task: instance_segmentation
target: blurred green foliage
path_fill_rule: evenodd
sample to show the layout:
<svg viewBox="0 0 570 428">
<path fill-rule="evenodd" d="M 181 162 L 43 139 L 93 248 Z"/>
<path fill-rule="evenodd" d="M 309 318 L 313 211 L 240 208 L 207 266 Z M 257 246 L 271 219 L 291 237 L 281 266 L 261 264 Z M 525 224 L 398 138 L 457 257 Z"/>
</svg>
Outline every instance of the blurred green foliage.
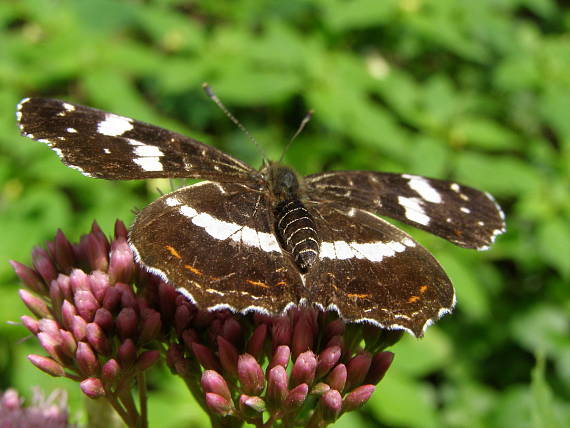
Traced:
<svg viewBox="0 0 570 428">
<path fill-rule="evenodd" d="M 26 312 L 17 297 L 17 284 L 6 260 L 30 261 L 30 248 L 53 236 L 58 227 L 76 240 L 95 218 L 108 233 L 116 216 L 130 223 L 133 208 L 143 206 L 157 196 L 156 186 L 168 191 L 167 182 L 112 182 L 90 179 L 64 167 L 46 146 L 19 137 L 14 117 L 16 103 L 24 96 L 39 95 L 58 97 L 158 124 L 213 144 L 257 166 L 261 156 L 242 134 L 201 92 L 200 83 L 207 81 L 275 159 L 307 110 L 316 110 L 313 120 L 287 154 L 288 161 L 304 174 L 329 169 L 366 169 L 413 173 L 456 180 L 493 193 L 507 212 L 508 231 L 488 253 L 460 249 L 428 234 L 411 232 L 439 258 L 456 285 L 459 300 L 456 311 L 428 330 L 424 340 L 407 338 L 394 347 L 396 362 L 367 406 L 359 413 L 342 417 L 335 426 L 456 427 L 570 427 L 570 5 L 552 0 L 291 0 L 197 1 L 181 0 L 116 1 L 106 0 L 4 0 L 0 2 L 0 310 L 0 388 L 14 386 L 26 394 L 33 383 L 48 388 L 63 384 L 40 373 L 25 360 L 26 353 L 39 351 L 36 343 L 17 341 L 26 334 L 24 328 L 4 323 Z M 161 370 L 152 374 L 151 420 L 158 426 L 205 426 L 207 419 L 188 397 L 183 385 Z M 80 408 L 76 385 L 70 385 L 74 409 Z"/>
</svg>

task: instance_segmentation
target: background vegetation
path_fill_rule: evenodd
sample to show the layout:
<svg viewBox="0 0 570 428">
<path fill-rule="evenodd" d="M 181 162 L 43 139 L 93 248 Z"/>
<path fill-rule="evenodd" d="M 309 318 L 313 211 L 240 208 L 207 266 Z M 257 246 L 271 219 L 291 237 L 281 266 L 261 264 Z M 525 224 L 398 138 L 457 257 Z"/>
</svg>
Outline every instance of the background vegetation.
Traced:
<svg viewBox="0 0 570 428">
<path fill-rule="evenodd" d="M 111 182 L 86 178 L 65 167 L 46 146 L 19 137 L 13 115 L 21 97 L 35 95 L 53 96 L 126 115 L 173 129 L 218 146 L 257 167 L 262 156 L 201 92 L 200 83 L 207 81 L 275 159 L 307 110 L 316 109 L 314 119 L 287 154 L 288 162 L 304 174 L 329 169 L 365 169 L 412 173 L 456 180 L 493 193 L 507 212 L 508 231 L 488 253 L 460 249 L 440 239 L 415 231 L 411 233 L 435 254 L 456 284 L 459 302 L 456 311 L 428 330 L 424 340 L 406 338 L 392 349 L 396 354 L 395 364 L 367 406 L 358 414 L 344 416 L 335 426 L 450 427 L 570 427 L 570 35 L 570 5 L 552 0 L 355 0 L 223 1 L 0 0 L 0 371 L 0 390 L 13 385 L 26 394 L 35 383 L 48 390 L 63 383 L 50 380 L 27 362 L 25 354 L 38 351 L 36 343 L 20 341 L 27 331 L 4 321 L 17 319 L 26 311 L 16 296 L 18 285 L 6 261 L 10 258 L 29 263 L 32 247 L 53 236 L 58 227 L 76 240 L 95 218 L 109 234 L 116 216 L 131 223 L 133 207 L 140 207 L 157 197 L 156 187 L 168 189 L 168 182 Z M 152 379 L 151 420 L 163 426 L 203 426 L 206 420 L 180 383 L 163 370 L 156 370 Z M 72 408 L 80 410 L 78 388 L 71 384 Z"/>
</svg>

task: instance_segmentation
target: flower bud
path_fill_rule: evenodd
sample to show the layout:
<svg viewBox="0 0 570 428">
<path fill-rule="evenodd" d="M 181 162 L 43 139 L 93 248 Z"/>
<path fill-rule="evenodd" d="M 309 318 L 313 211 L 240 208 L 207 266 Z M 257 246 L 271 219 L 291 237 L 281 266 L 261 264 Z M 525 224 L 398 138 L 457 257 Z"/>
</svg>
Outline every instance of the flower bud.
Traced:
<svg viewBox="0 0 570 428">
<path fill-rule="evenodd" d="M 206 369 L 215 370 L 219 372 L 222 372 L 222 367 L 213 353 L 209 348 L 197 342 L 191 342 L 191 348 L 199 363 Z"/>
<path fill-rule="evenodd" d="M 104 332 L 98 324 L 94 323 L 90 323 L 86 325 L 86 338 L 88 342 L 93 348 L 97 352 L 103 355 L 109 355 L 111 351 L 111 345 L 108 338 Z"/>
<path fill-rule="evenodd" d="M 277 365 L 268 371 L 268 386 L 266 395 L 269 406 L 274 409 L 278 409 L 286 398 L 288 393 L 288 379 L 286 371 L 284 367 L 280 365 Z"/>
<path fill-rule="evenodd" d="M 280 365 L 287 369 L 291 352 L 289 347 L 285 345 L 282 345 L 277 347 L 273 353 L 272 357 L 267 369 L 268 371 L 277 365 Z"/>
<path fill-rule="evenodd" d="M 248 353 L 257 359 L 261 358 L 263 351 L 263 347 L 267 336 L 268 328 L 267 324 L 261 324 L 256 327 L 251 336 L 247 344 L 246 348 Z"/>
<path fill-rule="evenodd" d="M 61 329 L 60 328 L 59 333 L 61 340 L 61 346 L 60 348 L 63 354 L 72 359 L 76 353 L 77 347 L 77 343 L 71 332 Z"/>
<path fill-rule="evenodd" d="M 249 395 L 257 395 L 261 393 L 264 387 L 265 381 L 262 369 L 254 357 L 247 353 L 239 356 L 237 366 L 238 376 L 243 392 Z"/>
<path fill-rule="evenodd" d="M 233 377 L 237 377 L 237 368 L 238 354 L 237 350 L 234 345 L 225 339 L 221 336 L 218 336 L 217 339 L 219 359 L 222 366 L 225 371 Z"/>
<path fill-rule="evenodd" d="M 103 307 L 112 312 L 117 309 L 121 301 L 121 293 L 119 289 L 114 286 L 112 286 L 106 289 L 102 304 Z"/>
<path fill-rule="evenodd" d="M 109 268 L 108 270 L 111 282 L 119 282 L 130 283 L 133 276 L 135 266 L 132 251 L 131 251 L 125 238 L 120 238 L 113 241 L 111 248 L 110 257 Z"/>
<path fill-rule="evenodd" d="M 93 322 L 99 326 L 103 330 L 107 333 L 112 331 L 114 327 L 114 320 L 113 316 L 109 310 L 104 307 L 97 309 L 95 314 Z"/>
<path fill-rule="evenodd" d="M 90 291 L 90 286 L 87 274 L 83 271 L 79 269 L 75 269 L 69 274 L 70 287 L 73 294 L 77 293 L 80 290 L 86 291 Z"/>
<path fill-rule="evenodd" d="M 221 396 L 231 402 L 231 394 L 228 386 L 224 378 L 217 372 L 213 370 L 205 370 L 201 377 L 201 384 L 204 392 L 209 393 L 214 393 Z"/>
<path fill-rule="evenodd" d="M 343 401 L 343 411 L 346 412 L 354 410 L 360 407 L 366 403 L 369 399 L 373 393 L 375 389 L 375 385 L 361 385 L 346 395 Z"/>
<path fill-rule="evenodd" d="M 295 361 L 294 365 L 291 372 L 290 386 L 296 386 L 302 383 L 311 384 L 315 377 L 317 362 L 316 358 L 312 351 L 307 351 L 302 353 L 301 353 Z"/>
<path fill-rule="evenodd" d="M 86 376 L 91 376 L 97 374 L 99 368 L 99 364 L 96 356 L 91 347 L 87 343 L 83 342 L 79 342 L 77 347 L 76 356 L 76 360 L 79 367 L 82 373 Z"/>
<path fill-rule="evenodd" d="M 387 351 L 377 353 L 373 356 L 370 369 L 364 381 L 365 384 L 370 384 L 374 385 L 378 383 L 384 376 L 391 364 L 394 358 L 394 353 Z"/>
<path fill-rule="evenodd" d="M 110 286 L 109 278 L 108 275 L 103 272 L 99 271 L 94 271 L 87 277 L 90 288 L 90 290 L 99 304 L 101 305 L 103 303 L 106 291 Z"/>
<path fill-rule="evenodd" d="M 266 409 L 265 401 L 261 398 L 256 396 L 249 396 L 245 394 L 241 394 L 239 398 L 239 407 L 243 414 L 248 418 L 258 418 Z"/>
<path fill-rule="evenodd" d="M 223 322 L 221 334 L 226 340 L 230 342 L 235 346 L 239 346 L 243 341 L 243 331 L 241 326 L 239 322 L 232 316 L 227 318 Z"/>
<path fill-rule="evenodd" d="M 322 415 L 323 420 L 327 422 L 331 422 L 335 421 L 338 417 L 340 413 L 342 406 L 342 398 L 338 390 L 332 389 L 323 394 L 320 399 L 320 404 Z"/>
<path fill-rule="evenodd" d="M 347 367 L 347 389 L 349 390 L 361 385 L 366 376 L 371 365 L 372 358 L 370 354 L 366 352 L 361 353 L 356 355 L 348 362 Z"/>
<path fill-rule="evenodd" d="M 293 329 L 291 348 L 293 354 L 293 358 L 296 359 L 301 353 L 311 349 L 314 341 L 314 331 L 312 327 L 311 316 L 311 312 L 307 310 L 301 310 L 301 311 Z"/>
<path fill-rule="evenodd" d="M 316 373 L 316 377 L 319 378 L 327 374 L 338 362 L 341 356 L 341 349 L 338 345 L 325 348 L 318 356 L 318 361 Z"/>
<path fill-rule="evenodd" d="M 284 407 L 289 410 L 293 410 L 299 408 L 304 402 L 307 396 L 308 392 L 308 385 L 303 383 L 290 390 L 285 400 Z"/>
<path fill-rule="evenodd" d="M 125 368 L 130 367 L 135 363 L 137 356 L 137 349 L 132 339 L 128 338 L 121 343 L 117 352 L 117 354 L 121 367 Z"/>
<path fill-rule="evenodd" d="M 77 315 L 73 317 L 73 318 L 71 330 L 76 340 L 81 341 L 85 339 L 86 338 L 87 330 L 87 323 L 81 316 Z"/>
<path fill-rule="evenodd" d="M 119 313 L 116 318 L 115 323 L 117 332 L 120 338 L 122 339 L 135 337 L 137 332 L 138 322 L 138 317 L 135 311 L 132 307 L 124 307 Z"/>
<path fill-rule="evenodd" d="M 140 354 L 137 360 L 135 365 L 137 370 L 143 371 L 147 369 L 156 363 L 160 358 L 160 351 L 156 350 L 150 350 L 144 352 Z"/>
<path fill-rule="evenodd" d="M 329 374 L 327 377 L 327 382 L 331 388 L 339 391 L 343 391 L 346 383 L 347 375 L 347 370 L 345 364 L 338 364 Z"/>
<path fill-rule="evenodd" d="M 38 332 L 39 334 L 39 322 L 35 319 L 29 316 L 25 315 L 20 318 L 22 323 L 32 334 L 37 335 Z"/>
<path fill-rule="evenodd" d="M 33 264 L 34 268 L 39 274 L 43 280 L 44 284 L 50 284 L 53 279 L 54 281 L 57 277 L 57 270 L 54 265 L 46 250 L 40 247 L 35 247 L 32 251 L 32 256 Z"/>
<path fill-rule="evenodd" d="M 231 401 L 217 394 L 213 393 L 206 393 L 205 398 L 206 404 L 210 410 L 215 414 L 222 416 L 227 416 L 233 412 L 233 405 Z"/>
<path fill-rule="evenodd" d="M 18 276 L 23 283 L 25 285 L 33 291 L 39 294 L 46 294 L 47 290 L 46 285 L 37 273 L 36 271 L 14 260 L 10 260 L 9 262 L 17 276 Z"/>
<path fill-rule="evenodd" d="M 80 387 L 83 393 L 89 397 L 93 399 L 101 397 L 105 395 L 105 391 L 102 383 L 100 379 L 93 377 L 84 380 L 80 383 Z"/>
<path fill-rule="evenodd" d="M 118 362 L 114 359 L 109 359 L 102 367 L 101 372 L 102 376 L 102 380 L 105 385 L 113 386 L 118 379 L 120 375 L 121 370 Z"/>
<path fill-rule="evenodd" d="M 74 302 L 76 307 L 79 314 L 85 321 L 89 322 L 93 321 L 94 316 L 96 311 L 99 307 L 98 302 L 90 291 L 82 290 L 77 290 L 74 296 Z"/>
<path fill-rule="evenodd" d="M 114 239 L 125 238 L 125 240 L 128 236 L 128 231 L 124 223 L 120 220 L 116 220 L 114 227 Z"/>
<path fill-rule="evenodd" d="M 77 314 L 76 308 L 72 303 L 67 300 L 64 300 L 61 307 L 61 311 L 62 319 L 64 327 L 70 330 L 73 328 L 74 318 Z"/>
<path fill-rule="evenodd" d="M 50 312 L 45 302 L 33 294 L 26 290 L 20 288 L 19 295 L 21 299 L 31 312 L 39 318 L 43 318 L 50 317 Z"/>
<path fill-rule="evenodd" d="M 285 345 L 289 346 L 291 342 L 291 324 L 289 318 L 284 316 L 274 319 L 272 326 L 272 332 L 273 342 L 274 346 Z"/>
<path fill-rule="evenodd" d="M 153 309 L 146 308 L 141 311 L 142 317 L 142 323 L 141 330 L 139 336 L 139 340 L 141 344 L 147 343 L 157 339 L 160 333 L 162 326 L 160 313 L 159 313 Z"/>
<path fill-rule="evenodd" d="M 27 356 L 27 357 L 33 365 L 48 374 L 55 377 L 61 377 L 65 375 L 64 368 L 58 363 L 52 359 L 38 355 L 31 354 Z"/>
<path fill-rule="evenodd" d="M 58 229 L 55 237 L 54 244 L 54 257 L 57 265 L 62 272 L 66 273 L 70 272 L 73 266 L 76 265 L 75 257 L 73 251 L 73 247 L 64 234 L 60 229 Z"/>
</svg>

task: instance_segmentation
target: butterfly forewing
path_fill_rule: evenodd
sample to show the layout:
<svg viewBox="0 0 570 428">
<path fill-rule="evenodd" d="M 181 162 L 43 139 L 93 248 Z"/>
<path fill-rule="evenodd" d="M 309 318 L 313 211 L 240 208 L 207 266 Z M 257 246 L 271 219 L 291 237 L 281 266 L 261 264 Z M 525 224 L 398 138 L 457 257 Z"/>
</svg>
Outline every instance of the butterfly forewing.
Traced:
<svg viewBox="0 0 570 428">
<path fill-rule="evenodd" d="M 362 171 L 337 171 L 310 175 L 306 179 L 307 192 L 312 199 L 322 202 L 333 201 L 346 205 L 363 209 L 381 215 L 393 218 L 444 238 L 460 246 L 467 248 L 486 249 L 494 240 L 497 235 L 505 231 L 504 217 L 500 208 L 489 194 L 454 182 L 412 175 Z"/>
<path fill-rule="evenodd" d="M 149 124 L 88 107 L 45 98 L 28 98 L 19 103 L 17 115 L 22 135 L 48 144 L 61 158 L 66 165 L 92 177 L 108 179 L 187 178 L 215 179 L 220 182 L 251 182 L 257 180 L 255 171 L 247 165 L 215 148 L 176 133 Z"/>
</svg>

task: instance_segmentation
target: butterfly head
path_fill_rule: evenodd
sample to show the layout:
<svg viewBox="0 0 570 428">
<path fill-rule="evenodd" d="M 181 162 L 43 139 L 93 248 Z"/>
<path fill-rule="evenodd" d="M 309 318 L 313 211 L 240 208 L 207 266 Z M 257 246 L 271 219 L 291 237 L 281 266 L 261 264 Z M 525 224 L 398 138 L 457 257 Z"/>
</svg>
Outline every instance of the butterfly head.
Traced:
<svg viewBox="0 0 570 428">
<path fill-rule="evenodd" d="M 293 169 L 276 162 L 266 161 L 261 172 L 267 183 L 272 195 L 279 201 L 295 199 L 299 198 L 299 193 L 301 185 L 300 181 L 301 179 L 295 172 Z"/>
</svg>

